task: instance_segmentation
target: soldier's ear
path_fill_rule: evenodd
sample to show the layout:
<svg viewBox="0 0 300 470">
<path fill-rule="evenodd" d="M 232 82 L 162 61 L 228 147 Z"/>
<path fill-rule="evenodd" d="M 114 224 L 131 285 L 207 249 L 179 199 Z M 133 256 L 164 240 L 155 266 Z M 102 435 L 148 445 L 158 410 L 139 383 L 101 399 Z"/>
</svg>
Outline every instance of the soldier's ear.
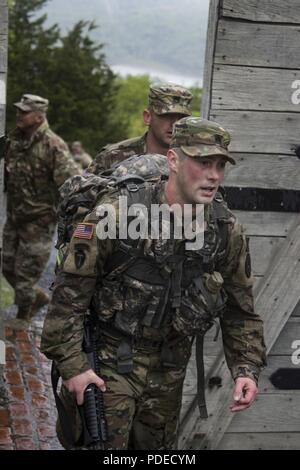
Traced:
<svg viewBox="0 0 300 470">
<path fill-rule="evenodd" d="M 37 124 L 41 124 L 45 119 L 45 114 L 44 114 L 40 112 L 36 112 L 35 115 L 35 123 Z"/>
<path fill-rule="evenodd" d="M 143 117 L 144 123 L 147 127 L 148 126 L 151 124 L 151 114 L 149 110 L 150 109 L 145 109 L 143 112 Z"/>
<path fill-rule="evenodd" d="M 175 150 L 173 149 L 169 149 L 167 153 L 168 162 L 170 170 L 176 173 L 178 172 L 179 162 L 179 157 Z"/>
</svg>

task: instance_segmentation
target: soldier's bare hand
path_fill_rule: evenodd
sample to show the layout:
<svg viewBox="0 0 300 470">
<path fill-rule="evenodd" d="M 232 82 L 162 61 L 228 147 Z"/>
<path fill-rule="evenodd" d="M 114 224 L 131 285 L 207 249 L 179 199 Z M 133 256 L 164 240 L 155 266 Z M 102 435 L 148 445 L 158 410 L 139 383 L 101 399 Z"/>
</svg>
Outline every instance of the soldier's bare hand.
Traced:
<svg viewBox="0 0 300 470">
<path fill-rule="evenodd" d="M 92 369 L 90 369 L 82 373 L 67 380 L 63 381 L 63 383 L 70 393 L 74 393 L 78 405 L 82 405 L 84 400 L 84 392 L 86 388 L 89 384 L 93 383 L 100 388 L 103 393 L 106 389 L 104 381 L 97 375 L 95 373 Z"/>
<path fill-rule="evenodd" d="M 240 411 L 244 410 L 251 406 L 251 405 L 255 399 L 258 392 L 258 389 L 255 381 L 248 377 L 240 377 L 236 379 L 233 397 L 233 402 L 230 406 L 230 410 L 233 412 Z"/>
</svg>

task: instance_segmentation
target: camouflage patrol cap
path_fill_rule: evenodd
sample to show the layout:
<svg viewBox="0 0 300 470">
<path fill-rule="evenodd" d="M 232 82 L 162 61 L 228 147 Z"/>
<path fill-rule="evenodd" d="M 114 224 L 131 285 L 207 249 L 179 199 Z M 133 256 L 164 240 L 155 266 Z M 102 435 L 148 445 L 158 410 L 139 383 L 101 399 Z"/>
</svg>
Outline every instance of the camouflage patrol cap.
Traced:
<svg viewBox="0 0 300 470">
<path fill-rule="evenodd" d="M 159 115 L 170 113 L 176 113 L 188 116 L 191 115 L 191 111 L 190 107 L 193 96 L 191 92 L 187 89 L 179 85 L 173 84 L 159 84 L 150 86 L 149 93 L 149 107 L 152 108 L 155 113 Z"/>
<path fill-rule="evenodd" d="M 116 177 L 123 177 L 129 174 L 132 175 L 137 175 L 142 177 L 146 180 L 155 179 L 162 175 L 168 176 L 169 172 L 168 161 L 166 156 L 158 154 L 145 154 L 143 155 L 135 155 L 121 162 L 116 165 L 112 175 Z"/>
<path fill-rule="evenodd" d="M 197 157 L 222 156 L 228 161 L 233 164 L 235 164 L 235 160 L 230 155 L 228 151 L 228 146 L 230 142 L 230 134 L 217 123 L 197 117 L 185 117 L 176 122 L 173 127 L 173 131 L 170 148 L 180 148 L 184 154 L 190 157 Z"/>
<path fill-rule="evenodd" d="M 37 111 L 45 113 L 47 112 L 49 102 L 48 99 L 43 98 L 37 95 L 27 94 L 23 94 L 22 98 L 21 98 L 20 102 L 14 103 L 14 106 L 24 112 Z"/>
</svg>

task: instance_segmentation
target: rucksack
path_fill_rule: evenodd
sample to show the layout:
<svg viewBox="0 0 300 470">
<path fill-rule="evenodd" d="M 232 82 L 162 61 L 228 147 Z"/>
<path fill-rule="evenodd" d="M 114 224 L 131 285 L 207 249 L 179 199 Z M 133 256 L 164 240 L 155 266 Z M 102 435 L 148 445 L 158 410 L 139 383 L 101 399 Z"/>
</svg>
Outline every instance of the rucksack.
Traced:
<svg viewBox="0 0 300 470">
<path fill-rule="evenodd" d="M 97 175 L 91 174 L 87 172 L 82 175 L 77 175 L 70 178 L 59 189 L 60 201 L 57 212 L 58 226 L 58 235 L 56 248 L 59 249 L 68 244 L 78 223 L 82 222 L 86 216 L 92 211 L 99 199 L 111 189 L 121 187 L 132 182 L 137 183 L 141 183 L 145 181 L 157 181 L 162 177 L 168 177 L 168 166 L 166 157 L 158 154 L 146 154 L 144 155 L 131 157 L 126 160 L 116 164 L 109 169 Z"/>
</svg>

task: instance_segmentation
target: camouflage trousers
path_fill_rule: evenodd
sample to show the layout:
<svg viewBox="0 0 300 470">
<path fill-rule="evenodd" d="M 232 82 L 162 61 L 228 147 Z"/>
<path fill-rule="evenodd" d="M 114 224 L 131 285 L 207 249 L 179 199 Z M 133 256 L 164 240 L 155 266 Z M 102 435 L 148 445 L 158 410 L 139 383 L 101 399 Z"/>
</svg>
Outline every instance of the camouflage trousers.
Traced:
<svg viewBox="0 0 300 470">
<path fill-rule="evenodd" d="M 15 302 L 19 308 L 29 308 L 34 302 L 36 295 L 36 291 L 35 286 L 39 279 L 47 263 L 51 249 L 52 241 L 55 229 L 55 224 L 51 216 L 45 216 L 33 222 L 19 224 L 14 222 L 9 216 L 4 227 L 3 238 L 3 273 L 7 280 L 15 290 Z"/>
<path fill-rule="evenodd" d="M 100 348 L 99 355 L 101 362 L 101 376 L 105 381 L 107 390 L 104 394 L 105 413 L 108 425 L 108 440 L 105 445 L 106 450 L 132 449 L 137 450 L 172 450 L 176 445 L 177 431 L 182 399 L 182 390 L 187 366 L 191 351 L 191 339 L 181 337 L 180 341 L 175 344 L 173 360 L 177 362 L 175 367 L 167 367 L 162 364 L 161 356 L 161 350 L 133 349 L 133 372 L 126 374 L 118 374 L 117 369 L 117 345 L 107 343 Z M 73 432 L 79 437 L 82 429 L 80 417 L 73 397 L 63 386 L 61 397 L 70 416 L 73 416 Z M 61 434 L 60 425 L 57 429 L 59 438 L 64 447 L 68 448 Z"/>
</svg>

